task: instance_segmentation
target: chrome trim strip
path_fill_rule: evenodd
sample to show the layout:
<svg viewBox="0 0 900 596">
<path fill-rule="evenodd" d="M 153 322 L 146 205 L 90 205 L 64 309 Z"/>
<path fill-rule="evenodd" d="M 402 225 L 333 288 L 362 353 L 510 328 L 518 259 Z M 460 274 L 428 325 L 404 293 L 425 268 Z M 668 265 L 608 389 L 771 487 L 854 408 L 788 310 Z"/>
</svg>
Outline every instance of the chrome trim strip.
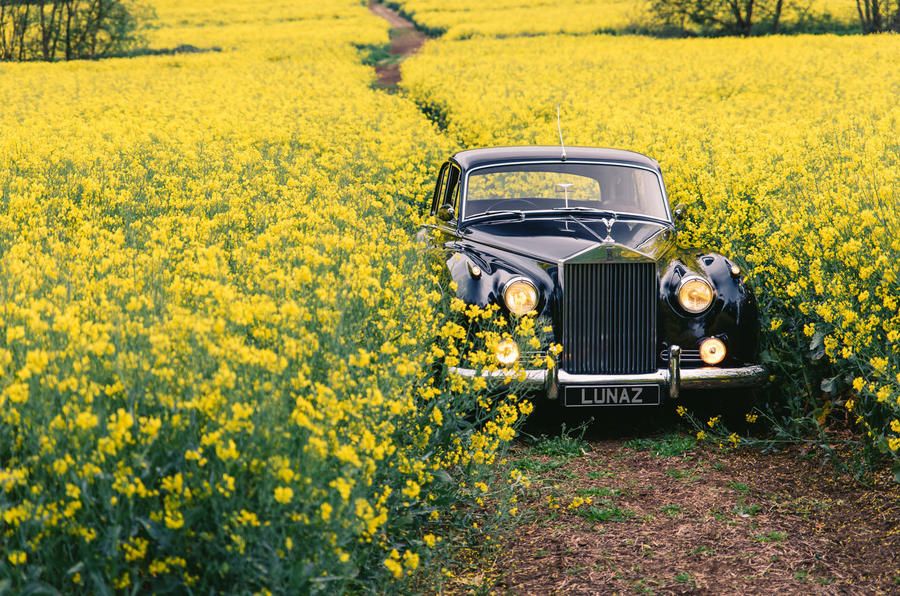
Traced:
<svg viewBox="0 0 900 596">
<path fill-rule="evenodd" d="M 502 369 L 491 371 L 478 371 L 474 369 L 455 367 L 449 367 L 449 372 L 463 377 L 470 378 L 478 376 L 490 379 L 502 379 L 511 378 L 515 380 L 519 373 L 515 371 L 506 369 Z M 522 382 L 528 385 L 545 385 L 547 377 L 547 371 L 543 369 L 525 369 L 526 377 Z"/>
<path fill-rule="evenodd" d="M 767 381 L 768 372 L 761 364 L 737 368 L 720 368 L 710 367 L 694 369 L 677 369 L 674 377 L 670 369 L 662 369 L 649 373 L 625 375 L 620 374 L 604 375 L 573 375 L 560 370 L 550 374 L 548 387 L 548 375 L 546 370 L 527 369 L 524 384 L 535 387 L 547 387 L 549 393 L 555 396 L 559 385 L 610 385 L 655 384 L 669 387 L 670 398 L 675 398 L 684 389 L 713 389 L 751 387 L 761 385 Z M 514 378 L 517 373 L 509 370 L 481 371 L 466 368 L 450 367 L 450 373 L 470 378 L 477 376 L 492 379 Z M 671 393 L 674 388 L 677 394 Z"/>
<path fill-rule="evenodd" d="M 558 373 L 558 381 L 560 385 L 608 385 L 653 384 L 664 386 L 669 384 L 669 371 L 666 369 L 659 369 L 656 371 L 648 373 L 626 374 L 571 374 L 561 370 Z"/>
<path fill-rule="evenodd" d="M 689 389 L 706 389 L 751 387 L 764 384 L 768 381 L 768 371 L 762 365 L 752 365 L 747 367 L 737 368 L 721 368 L 707 367 L 695 369 L 684 369 L 680 370 L 681 378 L 681 387 Z"/>
<path fill-rule="evenodd" d="M 723 368 L 709 367 L 693 369 L 677 369 L 677 378 L 672 376 L 669 369 L 660 369 L 650 373 L 626 375 L 573 375 L 561 370 L 558 373 L 558 382 L 562 385 L 612 385 L 652 383 L 673 387 L 673 380 L 678 382 L 679 389 L 705 389 L 735 387 L 748 387 L 765 383 L 768 372 L 761 364 L 738 368 Z"/>
</svg>

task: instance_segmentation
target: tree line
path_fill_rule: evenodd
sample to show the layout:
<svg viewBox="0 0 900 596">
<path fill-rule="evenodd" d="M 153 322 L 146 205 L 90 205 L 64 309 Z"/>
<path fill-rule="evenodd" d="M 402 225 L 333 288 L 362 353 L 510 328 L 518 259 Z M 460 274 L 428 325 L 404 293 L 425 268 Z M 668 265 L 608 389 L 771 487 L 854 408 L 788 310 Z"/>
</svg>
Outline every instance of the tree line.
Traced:
<svg viewBox="0 0 900 596">
<path fill-rule="evenodd" d="M 775 34 L 785 32 L 782 18 L 789 11 L 793 13 L 796 31 L 813 30 L 829 24 L 816 21 L 822 17 L 813 16 L 808 1 L 800 0 L 649 0 L 649 10 L 654 28 L 658 31 L 677 34 L 716 35 L 737 35 L 746 36 L 764 34 Z M 855 0 L 862 33 L 873 33 L 891 31 L 900 31 L 900 0 Z"/>
<path fill-rule="evenodd" d="M 57 60 L 89 59 L 126 53 L 140 47 L 144 42 L 141 36 L 139 19 L 146 14 L 146 9 L 128 0 L 0 0 L 0 61 Z"/>
</svg>

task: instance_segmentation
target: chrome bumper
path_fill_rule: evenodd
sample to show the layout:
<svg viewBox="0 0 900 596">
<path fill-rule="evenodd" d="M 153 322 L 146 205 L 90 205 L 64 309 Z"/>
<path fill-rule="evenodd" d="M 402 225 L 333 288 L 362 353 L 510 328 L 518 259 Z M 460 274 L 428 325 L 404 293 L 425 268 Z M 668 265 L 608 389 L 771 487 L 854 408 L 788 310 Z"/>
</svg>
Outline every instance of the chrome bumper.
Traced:
<svg viewBox="0 0 900 596">
<path fill-rule="evenodd" d="M 667 388 L 670 398 L 677 398 L 682 390 L 753 387 L 765 384 L 768 376 L 767 370 L 761 364 L 737 368 L 723 368 L 711 367 L 682 369 L 680 365 L 681 349 L 677 346 L 671 346 L 669 364 L 668 368 L 649 373 L 635 374 L 571 374 L 562 370 L 526 370 L 525 379 L 519 382 L 534 388 L 546 388 L 550 398 L 556 398 L 559 386 L 573 386 L 584 385 L 588 386 L 654 384 Z M 449 372 L 466 377 L 481 376 L 487 378 L 497 379 L 516 378 L 516 374 L 508 370 L 486 371 L 481 372 L 471 369 L 451 367 Z"/>
</svg>

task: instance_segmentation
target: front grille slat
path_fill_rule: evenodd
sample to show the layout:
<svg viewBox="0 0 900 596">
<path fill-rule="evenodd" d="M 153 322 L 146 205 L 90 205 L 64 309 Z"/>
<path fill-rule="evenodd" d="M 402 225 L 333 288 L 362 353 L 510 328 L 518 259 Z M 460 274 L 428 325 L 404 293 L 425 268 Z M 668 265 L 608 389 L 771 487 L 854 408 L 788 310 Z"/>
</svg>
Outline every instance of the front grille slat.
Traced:
<svg viewBox="0 0 900 596">
<path fill-rule="evenodd" d="M 572 264 L 564 266 L 563 317 L 563 367 L 572 374 L 621 374 L 650 372 L 656 369 L 656 334 L 657 280 L 655 263 L 600 263 L 596 264 Z"/>
</svg>

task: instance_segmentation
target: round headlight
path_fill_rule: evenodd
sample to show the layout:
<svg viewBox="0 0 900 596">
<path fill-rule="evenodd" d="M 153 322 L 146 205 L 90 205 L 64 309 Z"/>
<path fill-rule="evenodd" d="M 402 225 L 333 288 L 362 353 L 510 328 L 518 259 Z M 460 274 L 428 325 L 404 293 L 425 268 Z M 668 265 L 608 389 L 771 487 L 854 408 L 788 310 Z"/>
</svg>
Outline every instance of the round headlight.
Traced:
<svg viewBox="0 0 900 596">
<path fill-rule="evenodd" d="M 726 349 L 725 345 L 720 339 L 714 338 L 707 338 L 700 344 L 700 356 L 704 363 L 711 365 L 715 365 L 721 363 L 724 359 L 726 355 Z"/>
<path fill-rule="evenodd" d="M 687 311 L 694 314 L 700 313 L 708 309 L 712 304 L 715 297 L 715 292 L 709 282 L 702 278 L 698 277 L 686 277 L 680 284 L 677 294 L 680 305 Z"/>
<path fill-rule="evenodd" d="M 520 352 L 518 347 L 515 341 L 511 339 L 504 339 L 498 343 L 495 353 L 496 358 L 499 363 L 504 366 L 512 366 L 518 361 Z"/>
<path fill-rule="evenodd" d="M 519 277 L 508 282 L 503 290 L 503 298 L 506 305 L 510 312 L 516 315 L 524 315 L 532 311 L 537 307 L 538 295 L 536 286 L 529 280 L 525 278 Z"/>
</svg>

